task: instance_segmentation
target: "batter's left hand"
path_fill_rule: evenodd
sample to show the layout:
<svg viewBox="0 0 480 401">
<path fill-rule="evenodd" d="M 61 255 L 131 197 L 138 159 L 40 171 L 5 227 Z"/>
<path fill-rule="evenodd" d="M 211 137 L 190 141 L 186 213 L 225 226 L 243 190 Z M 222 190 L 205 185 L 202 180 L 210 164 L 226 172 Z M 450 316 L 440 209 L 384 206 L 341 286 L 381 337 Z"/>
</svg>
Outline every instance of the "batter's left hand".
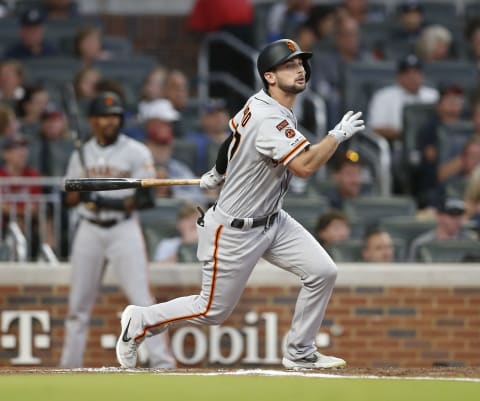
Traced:
<svg viewBox="0 0 480 401">
<path fill-rule="evenodd" d="M 204 189 L 215 189 L 220 186 L 223 182 L 224 180 L 224 176 L 218 173 L 215 166 L 211 169 L 211 170 L 202 175 L 201 179 L 200 180 L 200 187 Z"/>
<path fill-rule="evenodd" d="M 354 111 L 348 111 L 343 117 L 341 121 L 335 126 L 333 130 L 329 131 L 328 134 L 334 136 L 338 141 L 340 143 L 352 137 L 356 133 L 365 129 L 364 120 L 361 120 L 362 112 L 358 112 L 354 114 Z"/>
</svg>

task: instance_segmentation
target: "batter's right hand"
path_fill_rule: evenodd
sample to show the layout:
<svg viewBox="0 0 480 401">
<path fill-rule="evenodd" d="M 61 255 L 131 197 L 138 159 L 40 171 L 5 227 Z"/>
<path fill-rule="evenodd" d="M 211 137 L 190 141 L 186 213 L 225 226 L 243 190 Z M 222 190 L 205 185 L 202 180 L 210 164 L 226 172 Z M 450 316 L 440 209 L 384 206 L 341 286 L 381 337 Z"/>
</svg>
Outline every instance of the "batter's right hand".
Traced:
<svg viewBox="0 0 480 401">
<path fill-rule="evenodd" d="M 343 117 L 341 121 L 331 130 L 327 134 L 334 136 L 338 141 L 340 143 L 352 137 L 353 135 L 362 130 L 365 129 L 364 120 L 361 120 L 362 112 L 358 112 L 354 114 L 354 111 L 348 111 Z"/>
<path fill-rule="evenodd" d="M 224 176 L 218 173 L 215 167 L 215 165 L 211 170 L 202 175 L 200 181 L 200 187 L 204 189 L 214 189 L 220 186 L 224 180 Z"/>
</svg>

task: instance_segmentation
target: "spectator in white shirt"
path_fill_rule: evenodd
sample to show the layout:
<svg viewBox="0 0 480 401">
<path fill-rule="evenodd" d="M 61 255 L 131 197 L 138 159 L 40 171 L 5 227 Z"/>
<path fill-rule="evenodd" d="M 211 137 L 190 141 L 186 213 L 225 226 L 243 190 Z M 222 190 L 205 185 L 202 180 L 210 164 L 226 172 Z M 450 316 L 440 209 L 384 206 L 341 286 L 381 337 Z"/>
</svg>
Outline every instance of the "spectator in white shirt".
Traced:
<svg viewBox="0 0 480 401">
<path fill-rule="evenodd" d="M 423 78 L 422 65 L 417 56 L 411 54 L 400 60 L 397 66 L 396 83 L 392 85 L 379 89 L 373 96 L 369 106 L 367 123 L 376 133 L 390 140 L 400 139 L 402 128 L 403 108 L 405 105 L 418 103 L 435 103 L 439 95 L 436 89 L 423 85 Z"/>
</svg>

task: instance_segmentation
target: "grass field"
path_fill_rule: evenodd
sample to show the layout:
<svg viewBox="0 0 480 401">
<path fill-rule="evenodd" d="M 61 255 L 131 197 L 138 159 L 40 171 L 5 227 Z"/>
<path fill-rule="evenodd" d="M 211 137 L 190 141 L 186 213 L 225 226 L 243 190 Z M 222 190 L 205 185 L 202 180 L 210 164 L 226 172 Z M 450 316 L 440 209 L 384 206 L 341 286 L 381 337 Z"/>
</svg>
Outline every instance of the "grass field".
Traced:
<svg viewBox="0 0 480 401">
<path fill-rule="evenodd" d="M 338 401 L 350 400 L 355 401 L 440 401 L 448 400 L 471 401 L 480 399 L 480 381 L 473 382 L 457 381 L 446 379 L 428 380 L 416 379 L 323 377 L 295 376 L 228 375 L 182 375 L 151 373 L 58 373 L 22 374 L 14 373 L 0 375 L 0 401 L 93 401 L 97 400 L 132 401 L 153 401 L 157 400 L 180 401 L 211 401 L 215 400 L 230 401 L 250 400 L 295 401 L 331 400 Z"/>
</svg>

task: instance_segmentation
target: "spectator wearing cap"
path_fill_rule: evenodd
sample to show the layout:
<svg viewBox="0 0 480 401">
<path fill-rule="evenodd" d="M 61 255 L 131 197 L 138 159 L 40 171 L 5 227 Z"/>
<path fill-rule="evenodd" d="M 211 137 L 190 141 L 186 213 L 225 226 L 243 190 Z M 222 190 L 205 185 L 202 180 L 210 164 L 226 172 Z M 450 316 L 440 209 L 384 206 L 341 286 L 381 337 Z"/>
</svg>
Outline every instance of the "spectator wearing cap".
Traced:
<svg viewBox="0 0 480 401">
<path fill-rule="evenodd" d="M 38 202 L 30 198 L 30 195 L 37 195 L 41 194 L 41 187 L 37 185 L 10 184 L 0 186 L 2 200 L 1 204 L 3 217 L 1 221 L 5 230 L 13 215 L 23 232 L 26 232 L 26 223 L 30 222 L 33 226 L 32 233 L 30 253 L 35 256 L 38 249 L 38 231 L 37 222 L 35 218 L 38 210 Z M 35 169 L 28 166 L 29 152 L 29 141 L 20 134 L 15 134 L 4 139 L 2 149 L 2 155 L 4 166 L 0 168 L 0 177 L 4 178 L 23 177 L 39 177 L 40 173 Z"/>
<path fill-rule="evenodd" d="M 415 54 L 409 54 L 397 62 L 396 83 L 380 89 L 374 93 L 370 102 L 368 110 L 368 125 L 378 134 L 390 140 L 399 140 L 401 136 L 403 115 L 403 107 L 409 104 L 430 103 L 434 103 L 438 100 L 439 94 L 435 88 L 428 87 L 423 84 L 424 77 L 422 69 L 422 63 Z"/>
<path fill-rule="evenodd" d="M 475 234 L 472 230 L 463 227 L 465 210 L 465 203 L 461 199 L 453 198 L 443 198 L 437 208 L 436 215 L 437 224 L 435 228 L 420 235 L 414 239 L 410 246 L 408 254 L 408 261 L 414 262 L 419 260 L 418 250 L 420 246 L 435 240 L 445 241 L 452 240 L 473 239 L 477 238 Z"/>
<path fill-rule="evenodd" d="M 418 205 L 420 209 L 430 206 L 434 203 L 438 185 L 437 174 L 437 170 L 439 161 L 438 142 L 438 132 L 440 127 L 460 121 L 462 117 L 462 111 L 464 110 L 465 100 L 464 90 L 461 86 L 453 84 L 445 86 L 440 89 L 440 94 L 435 109 L 435 115 L 424 126 L 420 128 L 417 140 L 417 147 L 420 154 L 420 162 L 417 169 L 412 176 L 412 189 Z"/>
<path fill-rule="evenodd" d="M 405 49 L 409 47 L 411 51 L 422 30 L 426 25 L 423 5 L 417 0 L 406 0 L 408 1 L 403 1 L 398 5 L 396 13 L 397 19 L 397 24 L 393 24 L 390 33 L 390 40 L 395 44 L 403 43 Z"/>
<path fill-rule="evenodd" d="M 209 167 L 209 159 L 208 161 L 209 148 L 222 144 L 229 135 L 229 115 L 227 110 L 225 101 L 221 99 L 212 99 L 201 107 L 201 117 L 200 121 L 201 127 L 201 131 L 191 133 L 186 135 L 186 139 L 195 143 L 197 149 L 196 166 L 196 173 L 200 174 L 206 171 Z M 216 155 L 216 151 L 212 153 Z"/>
<path fill-rule="evenodd" d="M 358 197 L 369 193 L 367 186 L 363 184 L 363 172 L 359 154 L 354 151 L 350 150 L 346 152 L 340 153 L 332 160 L 333 164 L 333 177 L 334 187 L 326 193 L 326 196 L 329 201 L 330 208 L 342 209 L 344 204 L 345 200 L 357 198 Z"/>
<path fill-rule="evenodd" d="M 178 120 L 179 116 L 178 112 L 173 108 L 170 102 L 164 99 L 160 99 L 155 102 L 150 103 L 141 110 L 140 117 L 143 122 L 143 127 L 145 134 L 145 142 L 151 151 L 153 156 L 158 178 L 186 179 L 195 178 L 194 174 L 186 164 L 178 160 L 173 157 L 174 147 L 174 140 L 173 123 Z M 164 193 L 160 186 L 157 196 L 162 195 L 195 201 L 203 204 L 205 201 L 203 193 L 199 187 L 195 186 L 174 186 L 167 188 L 172 192 Z"/>
<path fill-rule="evenodd" d="M 14 105 L 23 97 L 25 92 L 24 85 L 24 81 L 25 77 L 23 65 L 18 60 L 8 59 L 0 62 L 0 100 L 3 102 L 8 102 L 13 105 Z"/>
<path fill-rule="evenodd" d="M 19 41 L 6 50 L 4 57 L 9 58 L 22 60 L 50 56 L 54 56 L 58 54 L 57 49 L 49 42 L 45 38 L 45 29 L 46 15 L 43 9 L 38 7 L 34 7 L 26 10 L 20 17 L 20 28 L 19 33 L 20 37 Z"/>
</svg>

